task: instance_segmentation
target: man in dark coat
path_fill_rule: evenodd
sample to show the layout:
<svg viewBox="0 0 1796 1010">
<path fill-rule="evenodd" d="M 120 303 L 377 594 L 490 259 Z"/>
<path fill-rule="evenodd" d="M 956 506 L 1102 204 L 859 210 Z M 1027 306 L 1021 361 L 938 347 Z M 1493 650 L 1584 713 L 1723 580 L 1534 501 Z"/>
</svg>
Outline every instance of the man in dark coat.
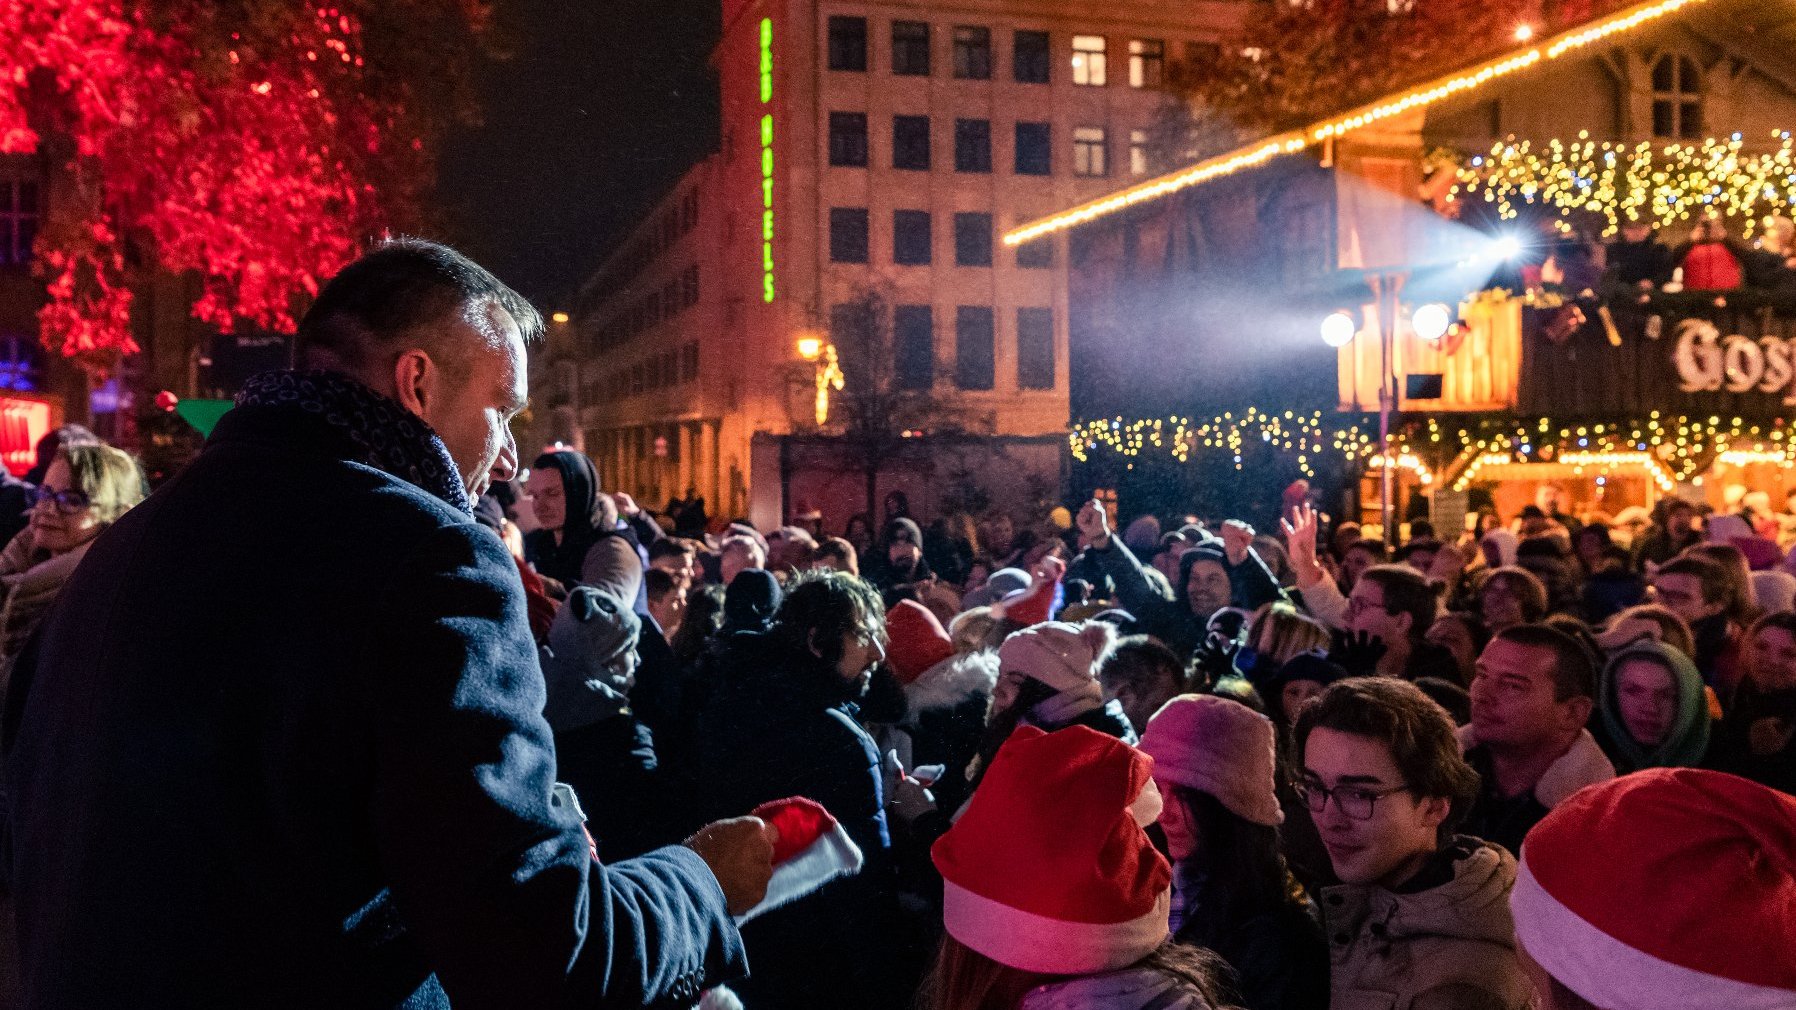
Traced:
<svg viewBox="0 0 1796 1010">
<path fill-rule="evenodd" d="M 300 371 L 271 373 L 249 382 L 197 461 L 97 541 L 14 673 L 6 716 L 7 868 L 17 903 L 24 1007 L 629 1007 L 693 1002 L 707 985 L 744 974 L 744 951 L 730 917 L 764 894 L 771 853 L 766 827 L 752 818 L 710 827 L 689 842 L 610 867 L 597 862 L 571 805 L 557 802 L 544 688 L 518 573 L 499 539 L 473 522 L 468 501 L 517 466 L 508 424 L 527 400 L 524 339 L 541 329 L 534 310 L 480 267 L 440 245 L 399 239 L 356 261 L 325 287 L 297 332 Z"/>
<path fill-rule="evenodd" d="M 908 1007 L 918 979 L 904 976 L 905 945 L 899 935 L 896 893 L 880 761 L 870 736 L 859 723 L 857 702 L 866 690 L 872 667 L 884 659 L 884 611 L 877 593 L 866 583 L 846 573 L 826 572 L 803 574 L 785 596 L 771 630 L 730 634 L 714 659 L 712 692 L 699 718 L 693 782 L 704 811 L 746 809 L 792 795 L 819 801 L 839 822 L 866 857 L 860 874 L 831 883 L 817 894 L 756 919 L 742 930 L 755 974 L 737 989 L 748 1007 Z"/>
</svg>

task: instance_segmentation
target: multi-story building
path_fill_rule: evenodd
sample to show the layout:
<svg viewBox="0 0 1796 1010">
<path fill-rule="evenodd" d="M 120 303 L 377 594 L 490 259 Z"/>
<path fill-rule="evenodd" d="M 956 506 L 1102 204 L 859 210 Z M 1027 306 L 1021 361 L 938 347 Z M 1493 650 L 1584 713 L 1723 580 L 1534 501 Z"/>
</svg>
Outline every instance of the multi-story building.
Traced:
<svg viewBox="0 0 1796 1010">
<path fill-rule="evenodd" d="M 694 168 L 599 268 L 544 356 L 546 439 L 579 440 L 600 463 L 606 483 L 657 504 L 693 488 L 717 514 L 752 514 L 757 523 L 776 523 L 801 503 L 823 507 L 835 526 L 863 499 L 861 477 L 832 464 L 814 413 L 813 364 L 799 355 L 800 337 L 834 338 L 871 294 L 884 310 L 891 380 L 947 404 L 992 452 L 967 465 L 999 502 L 1036 478 L 1058 487 L 1068 413 L 1067 256 L 1062 239 L 1010 250 L 997 240 L 1005 228 L 1105 192 L 1148 171 L 1151 130 L 1163 107 L 1168 61 L 1201 55 L 1240 15 L 1239 0 L 1172 5 L 1124 0 L 1100 6 L 1056 0 L 831 2 L 814 0 L 725 0 L 723 35 L 714 55 L 722 93 L 721 151 Z M 895 458 L 881 487 L 902 487 L 925 509 L 941 489 L 943 475 Z M 849 390 L 859 377 L 853 361 L 843 361 Z"/>
</svg>

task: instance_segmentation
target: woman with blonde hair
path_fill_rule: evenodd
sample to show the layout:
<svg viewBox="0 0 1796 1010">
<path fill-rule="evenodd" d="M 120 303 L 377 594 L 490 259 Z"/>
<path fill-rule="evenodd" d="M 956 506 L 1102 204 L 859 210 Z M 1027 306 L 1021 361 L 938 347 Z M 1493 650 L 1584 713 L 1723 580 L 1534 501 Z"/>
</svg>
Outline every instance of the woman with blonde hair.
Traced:
<svg viewBox="0 0 1796 1010">
<path fill-rule="evenodd" d="M 138 463 L 127 453 L 105 444 L 68 444 L 56 454 L 37 489 L 27 528 L 0 550 L 0 685 L 9 677 L 12 663 L 96 538 L 146 495 L 146 482 Z"/>
<path fill-rule="evenodd" d="M 1251 652 L 1250 656 L 1237 658 L 1241 673 L 1257 683 L 1280 668 L 1291 659 L 1302 653 L 1328 650 L 1331 638 L 1328 628 L 1287 602 L 1275 602 L 1264 605 L 1257 610 L 1250 625 L 1247 647 Z"/>
</svg>

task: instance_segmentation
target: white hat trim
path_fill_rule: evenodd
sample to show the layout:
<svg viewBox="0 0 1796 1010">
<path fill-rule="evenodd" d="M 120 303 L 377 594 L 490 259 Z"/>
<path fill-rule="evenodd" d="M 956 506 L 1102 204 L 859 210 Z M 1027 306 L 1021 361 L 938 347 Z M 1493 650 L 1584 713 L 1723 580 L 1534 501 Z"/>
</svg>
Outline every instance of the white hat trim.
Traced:
<svg viewBox="0 0 1796 1010">
<path fill-rule="evenodd" d="M 1536 963 L 1577 995 L 1607 1010 L 1662 1010 L 1671 1006 L 1684 1010 L 1790 1010 L 1796 1006 L 1796 991 L 1776 989 L 1713 975 L 1665 961 L 1627 945 L 1577 915 L 1551 895 L 1533 878 L 1524 857 L 1510 899 L 1519 943 Z"/>
<path fill-rule="evenodd" d="M 1134 920 L 1117 923 L 1084 923 L 1059 920 L 1013 908 L 945 880 L 944 925 L 951 936 L 968 947 L 1008 967 L 1044 974 L 1087 974 L 1127 967 L 1156 950 L 1169 934 L 1170 889 L 1159 894 L 1151 912 Z"/>
</svg>

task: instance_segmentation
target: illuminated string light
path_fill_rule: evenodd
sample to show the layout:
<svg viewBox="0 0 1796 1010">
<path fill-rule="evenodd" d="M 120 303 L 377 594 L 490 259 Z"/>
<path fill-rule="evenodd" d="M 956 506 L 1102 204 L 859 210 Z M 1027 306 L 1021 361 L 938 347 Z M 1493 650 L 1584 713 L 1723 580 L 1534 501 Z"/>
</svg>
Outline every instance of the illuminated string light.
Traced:
<svg viewBox="0 0 1796 1010">
<path fill-rule="evenodd" d="M 1788 421 L 1763 422 L 1737 417 L 1664 417 L 1657 411 L 1643 421 L 1558 422 L 1548 417 L 1486 421 L 1448 431 L 1437 417 L 1391 436 L 1396 465 L 1415 474 L 1420 484 L 1466 490 L 1487 468 L 1512 464 L 1547 463 L 1594 470 L 1638 469 L 1666 494 L 1714 465 L 1770 465 L 1796 469 L 1796 428 Z M 1374 471 L 1384 465 L 1373 429 L 1349 417 L 1331 418 L 1320 412 L 1270 411 L 1251 407 L 1240 413 L 1226 412 L 1203 420 L 1180 416 L 1128 420 L 1120 416 L 1083 422 L 1070 428 L 1067 441 L 1073 457 L 1084 464 L 1104 452 L 1122 458 L 1130 466 L 1150 452 L 1163 453 L 1179 463 L 1190 463 L 1201 453 L 1225 453 L 1237 469 L 1244 468 L 1243 449 L 1255 442 L 1293 457 L 1305 476 L 1314 477 L 1316 464 L 1326 458 Z M 1443 466 L 1429 463 L 1430 459 L 1449 461 Z"/>
<path fill-rule="evenodd" d="M 1796 213 L 1796 142 L 1786 130 L 1771 134 L 1778 147 L 1769 153 L 1747 154 L 1739 137 L 1653 148 L 1650 144 L 1595 143 L 1584 133 L 1570 143 L 1557 139 L 1538 145 L 1512 139 L 1456 168 L 1457 180 L 1448 198 L 1484 199 L 1504 218 L 1515 218 L 1523 205 L 1545 206 L 1563 213 L 1590 213 L 1605 219 L 1604 236 L 1612 235 L 1626 222 L 1641 221 L 1662 229 L 1712 210 L 1744 223 L 1747 236 L 1765 215 Z"/>
<path fill-rule="evenodd" d="M 1705 0 L 1652 0 L 1560 35 L 1546 42 L 1428 82 L 1310 126 L 1254 142 L 1180 170 L 1020 226 L 1004 234 L 1004 245 L 1016 246 L 1218 178 L 1254 168 L 1280 156 L 1298 153 L 1309 147 L 1376 123 L 1476 90 L 1546 61 L 1555 60 Z"/>
</svg>

